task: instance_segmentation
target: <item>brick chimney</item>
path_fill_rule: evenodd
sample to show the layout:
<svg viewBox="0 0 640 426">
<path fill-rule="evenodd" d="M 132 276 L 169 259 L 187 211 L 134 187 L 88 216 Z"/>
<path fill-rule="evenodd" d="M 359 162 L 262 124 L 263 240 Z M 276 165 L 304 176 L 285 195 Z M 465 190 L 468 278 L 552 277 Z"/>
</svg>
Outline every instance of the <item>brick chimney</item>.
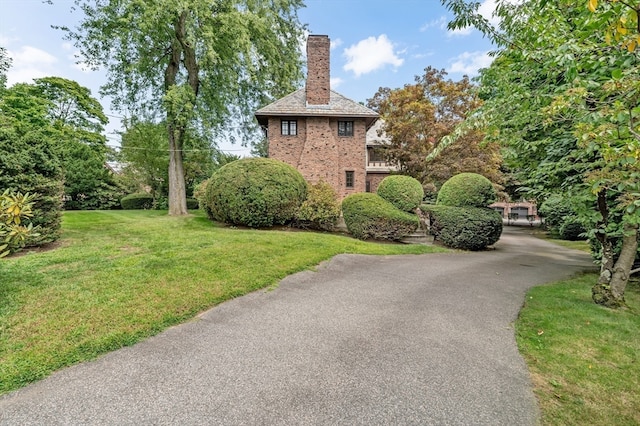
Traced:
<svg viewBox="0 0 640 426">
<path fill-rule="evenodd" d="M 326 35 L 309 35 L 307 41 L 307 69 L 306 92 L 306 99 L 307 105 L 328 105 L 330 98 L 330 38 Z"/>
</svg>

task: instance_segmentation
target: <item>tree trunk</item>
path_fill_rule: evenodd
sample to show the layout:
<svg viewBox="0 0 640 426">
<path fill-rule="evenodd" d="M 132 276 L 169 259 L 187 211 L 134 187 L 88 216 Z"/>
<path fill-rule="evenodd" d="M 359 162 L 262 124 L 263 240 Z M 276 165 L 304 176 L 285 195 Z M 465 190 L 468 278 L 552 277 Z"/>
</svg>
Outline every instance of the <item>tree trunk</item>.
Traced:
<svg viewBox="0 0 640 426">
<path fill-rule="evenodd" d="M 169 166 L 169 198 L 168 202 L 169 206 L 169 215 L 176 216 L 188 214 L 186 203 L 186 187 L 185 182 L 182 150 L 180 141 L 178 140 L 179 136 L 175 134 L 173 126 L 169 126 L 169 153 L 170 157 Z"/>
<path fill-rule="evenodd" d="M 617 261 L 613 261 L 614 251 L 612 243 L 608 239 L 603 246 L 603 253 L 601 270 L 598 282 L 592 289 L 592 297 L 595 303 L 611 308 L 617 308 L 625 306 L 624 292 L 629 279 L 630 273 L 634 262 L 638 247 L 638 225 L 625 225 L 621 251 Z"/>
</svg>

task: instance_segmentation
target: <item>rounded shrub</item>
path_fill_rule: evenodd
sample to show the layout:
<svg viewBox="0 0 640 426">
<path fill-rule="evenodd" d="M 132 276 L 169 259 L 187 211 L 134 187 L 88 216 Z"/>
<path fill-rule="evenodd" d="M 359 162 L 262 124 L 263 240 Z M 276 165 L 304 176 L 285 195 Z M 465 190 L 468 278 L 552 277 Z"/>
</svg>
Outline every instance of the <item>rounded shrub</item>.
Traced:
<svg viewBox="0 0 640 426">
<path fill-rule="evenodd" d="M 210 219 L 214 219 L 213 218 L 210 211 L 208 210 L 206 198 L 207 186 L 209 181 L 208 179 L 201 182 L 194 187 L 193 195 L 196 200 L 198 204 L 198 208 L 203 209 L 207 214 Z"/>
<path fill-rule="evenodd" d="M 570 199 L 558 194 L 552 195 L 543 202 L 538 209 L 538 214 L 544 218 L 545 227 L 552 233 L 558 235 L 562 232 L 560 230 L 567 217 L 575 215 L 575 212 L 571 205 Z"/>
<path fill-rule="evenodd" d="M 152 195 L 148 193 L 134 193 L 126 196 L 121 199 L 121 203 L 122 209 L 126 210 L 147 209 L 152 209 L 154 206 L 154 199 Z"/>
<path fill-rule="evenodd" d="M 421 203 L 424 197 L 424 190 L 421 183 L 413 177 L 401 175 L 392 175 L 385 178 L 381 181 L 377 189 L 377 194 L 394 205 L 394 206 L 403 211 L 410 212 L 414 211 Z"/>
<path fill-rule="evenodd" d="M 486 207 L 496 201 L 496 192 L 491 182 L 483 176 L 475 173 L 462 173 L 452 177 L 443 184 L 438 194 L 436 202 L 437 205 L 460 207 Z"/>
<path fill-rule="evenodd" d="M 469 207 L 457 207 L 438 205 L 424 205 L 420 207 L 429 218 L 431 232 L 436 240 L 440 241 L 446 246 L 451 248 L 476 251 L 482 250 L 498 241 L 501 235 L 503 226 L 502 219 L 499 213 L 489 208 Z"/>
<path fill-rule="evenodd" d="M 302 204 L 296 215 L 295 225 L 301 228 L 323 230 L 332 230 L 336 223 L 340 215 L 340 205 L 338 201 L 337 194 L 333 187 L 325 182 L 321 181 L 317 183 L 309 186 L 307 198 Z"/>
<path fill-rule="evenodd" d="M 565 240 L 574 241 L 584 239 L 581 235 L 586 232 L 584 226 L 574 217 L 566 217 L 559 229 L 559 235 L 561 239 Z"/>
<path fill-rule="evenodd" d="M 369 193 L 358 193 L 346 197 L 342 203 L 342 210 L 345 223 L 349 232 L 358 239 L 400 240 L 414 232 L 419 227 L 419 220 L 418 216 L 400 210 L 377 194 Z"/>
<path fill-rule="evenodd" d="M 205 208 L 212 219 L 230 224 L 254 227 L 268 227 L 279 224 L 284 224 L 294 219 L 296 213 L 307 196 L 307 183 L 299 172 L 291 166 L 279 160 L 264 158 L 247 158 L 226 164 L 213 174 L 207 185 L 205 200 Z"/>
<path fill-rule="evenodd" d="M 190 210 L 195 210 L 199 208 L 199 203 L 197 199 L 195 198 L 187 197 L 186 200 L 187 209 Z"/>
</svg>

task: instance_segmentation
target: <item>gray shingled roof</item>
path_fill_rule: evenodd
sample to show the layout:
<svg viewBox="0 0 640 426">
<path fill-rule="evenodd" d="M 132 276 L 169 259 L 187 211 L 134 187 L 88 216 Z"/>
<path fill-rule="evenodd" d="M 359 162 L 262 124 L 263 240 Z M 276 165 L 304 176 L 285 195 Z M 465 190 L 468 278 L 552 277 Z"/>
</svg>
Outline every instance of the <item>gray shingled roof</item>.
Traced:
<svg viewBox="0 0 640 426">
<path fill-rule="evenodd" d="M 329 105 L 314 105 L 308 106 L 306 103 L 305 88 L 302 88 L 256 111 L 255 115 L 261 124 L 266 124 L 266 118 L 270 116 L 334 116 L 355 118 L 360 117 L 367 119 L 367 125 L 373 123 L 378 116 L 376 112 L 332 90 L 330 92 L 330 101 Z"/>
</svg>

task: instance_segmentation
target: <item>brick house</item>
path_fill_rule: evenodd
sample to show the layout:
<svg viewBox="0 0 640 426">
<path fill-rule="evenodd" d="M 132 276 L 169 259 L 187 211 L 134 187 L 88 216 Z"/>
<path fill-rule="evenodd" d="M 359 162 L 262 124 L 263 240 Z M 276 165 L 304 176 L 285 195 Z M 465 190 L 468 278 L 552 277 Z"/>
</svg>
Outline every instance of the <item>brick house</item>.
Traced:
<svg viewBox="0 0 640 426">
<path fill-rule="evenodd" d="M 330 184 L 336 191 L 340 199 L 357 192 L 374 191 L 382 175 L 388 175 L 389 169 L 384 168 L 382 162 L 376 162 L 377 166 L 369 166 L 369 153 L 374 157 L 377 133 L 371 130 L 378 120 L 378 113 L 330 89 L 330 41 L 327 35 L 310 35 L 307 40 L 307 77 L 306 86 L 256 111 L 255 115 L 259 123 L 266 131 L 268 143 L 268 156 L 285 162 L 297 168 L 308 182 L 315 183 L 322 180 Z M 370 139 L 368 149 L 367 134 Z"/>
</svg>

